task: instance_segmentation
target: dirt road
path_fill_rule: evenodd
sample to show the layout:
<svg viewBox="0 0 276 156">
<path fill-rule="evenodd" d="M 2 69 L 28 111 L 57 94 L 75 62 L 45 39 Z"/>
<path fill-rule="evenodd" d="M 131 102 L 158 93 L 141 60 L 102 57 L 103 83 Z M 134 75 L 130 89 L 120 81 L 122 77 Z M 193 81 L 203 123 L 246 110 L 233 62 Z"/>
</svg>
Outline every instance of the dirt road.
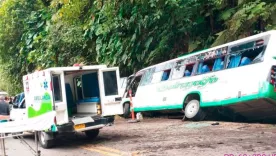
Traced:
<svg viewBox="0 0 276 156">
<path fill-rule="evenodd" d="M 123 119 L 116 119 L 115 125 L 102 129 L 97 139 L 93 140 L 88 140 L 84 135 L 80 134 L 59 139 L 58 144 L 54 149 L 48 150 L 42 150 L 42 155 L 48 155 L 50 156 L 56 153 L 59 155 L 69 156 L 78 155 L 101 155 L 105 156 L 136 155 L 154 156 L 159 155 L 193 156 L 198 155 L 227 156 L 232 154 L 236 156 L 251 156 L 261 154 L 260 156 L 276 155 L 276 126 L 272 124 L 256 124 L 224 122 L 219 122 L 219 125 L 211 125 L 215 121 L 193 122 L 187 121 L 183 122 L 179 119 L 155 118 L 148 118 L 138 123 L 127 123 L 127 120 Z M 9 146 L 12 146 L 8 152 L 10 156 L 13 156 L 15 151 L 19 152 L 24 149 L 20 149 L 13 145 L 20 141 L 10 139 L 8 142 Z M 32 138 L 27 141 L 32 141 Z"/>
</svg>

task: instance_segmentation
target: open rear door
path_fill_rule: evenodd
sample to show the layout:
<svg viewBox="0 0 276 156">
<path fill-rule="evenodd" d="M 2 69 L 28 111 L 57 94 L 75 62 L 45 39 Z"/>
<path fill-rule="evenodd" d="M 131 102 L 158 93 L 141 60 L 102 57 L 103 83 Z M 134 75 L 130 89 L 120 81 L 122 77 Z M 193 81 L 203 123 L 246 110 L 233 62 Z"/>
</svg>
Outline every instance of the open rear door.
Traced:
<svg viewBox="0 0 276 156">
<path fill-rule="evenodd" d="M 68 123 L 69 119 L 68 118 L 67 101 L 66 100 L 65 87 L 64 72 L 62 71 L 54 71 L 56 72 L 51 72 L 52 94 L 53 93 L 54 110 L 56 111 L 56 120 L 58 125 Z"/>
<path fill-rule="evenodd" d="M 118 67 L 115 67 L 111 68 L 99 69 L 99 78 L 100 94 L 102 110 L 102 115 L 104 116 L 108 116 L 120 114 L 123 114 L 123 108 L 121 104 L 120 105 L 121 99 L 119 93 L 119 83 L 120 79 L 119 74 L 119 69 Z"/>
</svg>

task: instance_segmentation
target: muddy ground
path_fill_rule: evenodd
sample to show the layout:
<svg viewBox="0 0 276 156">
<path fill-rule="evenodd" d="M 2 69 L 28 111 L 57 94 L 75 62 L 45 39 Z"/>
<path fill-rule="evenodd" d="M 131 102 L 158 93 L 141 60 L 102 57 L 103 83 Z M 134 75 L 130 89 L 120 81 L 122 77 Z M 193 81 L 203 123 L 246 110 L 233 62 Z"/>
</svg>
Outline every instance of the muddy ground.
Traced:
<svg viewBox="0 0 276 156">
<path fill-rule="evenodd" d="M 124 149 L 130 151 L 140 151 L 141 155 L 205 155 L 245 154 L 249 155 L 258 154 L 269 154 L 276 153 L 276 126 L 272 124 L 244 123 L 222 122 L 218 122 L 219 124 L 212 125 L 215 121 L 193 122 L 187 121 L 183 122 L 179 119 L 157 118 L 148 118 L 139 123 L 135 123 L 131 124 L 121 119 L 116 121 L 116 125 L 107 129 L 101 133 L 101 136 L 108 140 L 105 145 L 112 146 L 120 149 Z"/>
<path fill-rule="evenodd" d="M 50 150 L 42 150 L 43 155 L 53 155 L 54 152 L 60 155 L 72 156 L 73 155 L 103 155 L 114 156 L 125 155 L 166 156 L 184 156 L 182 155 L 189 156 L 205 155 L 216 156 L 224 156 L 232 154 L 239 156 L 251 156 L 261 154 L 260 156 L 276 155 L 276 125 L 272 124 L 246 123 L 239 123 L 219 121 L 217 125 L 211 125 L 216 121 L 208 121 L 196 122 L 186 121 L 182 122 L 181 119 L 169 119 L 166 117 L 160 117 L 156 118 L 144 118 L 140 123 L 128 123 L 126 119 L 118 118 L 115 121 L 115 125 L 102 129 L 97 139 L 93 140 L 88 140 L 82 133 L 75 136 L 70 135 L 59 139 L 56 147 Z M 9 144 L 14 144 L 15 140 L 9 140 Z M 13 150 L 19 152 L 15 146 L 9 150 Z"/>
</svg>

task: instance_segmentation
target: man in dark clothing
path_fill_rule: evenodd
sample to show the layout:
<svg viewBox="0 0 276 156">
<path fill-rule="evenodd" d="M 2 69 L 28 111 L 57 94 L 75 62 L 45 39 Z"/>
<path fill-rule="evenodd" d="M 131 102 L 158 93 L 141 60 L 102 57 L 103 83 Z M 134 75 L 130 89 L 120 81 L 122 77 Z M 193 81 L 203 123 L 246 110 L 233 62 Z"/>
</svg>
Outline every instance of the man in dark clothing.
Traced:
<svg viewBox="0 0 276 156">
<path fill-rule="evenodd" d="M 4 116 L 8 118 L 10 114 L 10 111 L 9 106 L 4 100 L 6 99 L 2 96 L 0 96 L 0 116 L 4 117 Z"/>
</svg>

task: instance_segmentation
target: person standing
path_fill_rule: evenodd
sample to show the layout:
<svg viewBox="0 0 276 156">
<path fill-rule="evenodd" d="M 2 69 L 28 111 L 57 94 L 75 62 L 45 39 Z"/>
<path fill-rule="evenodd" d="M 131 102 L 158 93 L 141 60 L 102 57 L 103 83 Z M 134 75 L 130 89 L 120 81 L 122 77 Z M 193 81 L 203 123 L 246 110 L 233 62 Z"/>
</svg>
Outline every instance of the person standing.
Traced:
<svg viewBox="0 0 276 156">
<path fill-rule="evenodd" d="M 12 97 L 9 97 L 9 104 L 13 104 L 13 100 Z"/>
<path fill-rule="evenodd" d="M 8 103 L 5 102 L 5 98 L 4 96 L 0 96 L 0 122 L 5 122 L 9 119 L 10 113 L 10 109 Z"/>
</svg>

